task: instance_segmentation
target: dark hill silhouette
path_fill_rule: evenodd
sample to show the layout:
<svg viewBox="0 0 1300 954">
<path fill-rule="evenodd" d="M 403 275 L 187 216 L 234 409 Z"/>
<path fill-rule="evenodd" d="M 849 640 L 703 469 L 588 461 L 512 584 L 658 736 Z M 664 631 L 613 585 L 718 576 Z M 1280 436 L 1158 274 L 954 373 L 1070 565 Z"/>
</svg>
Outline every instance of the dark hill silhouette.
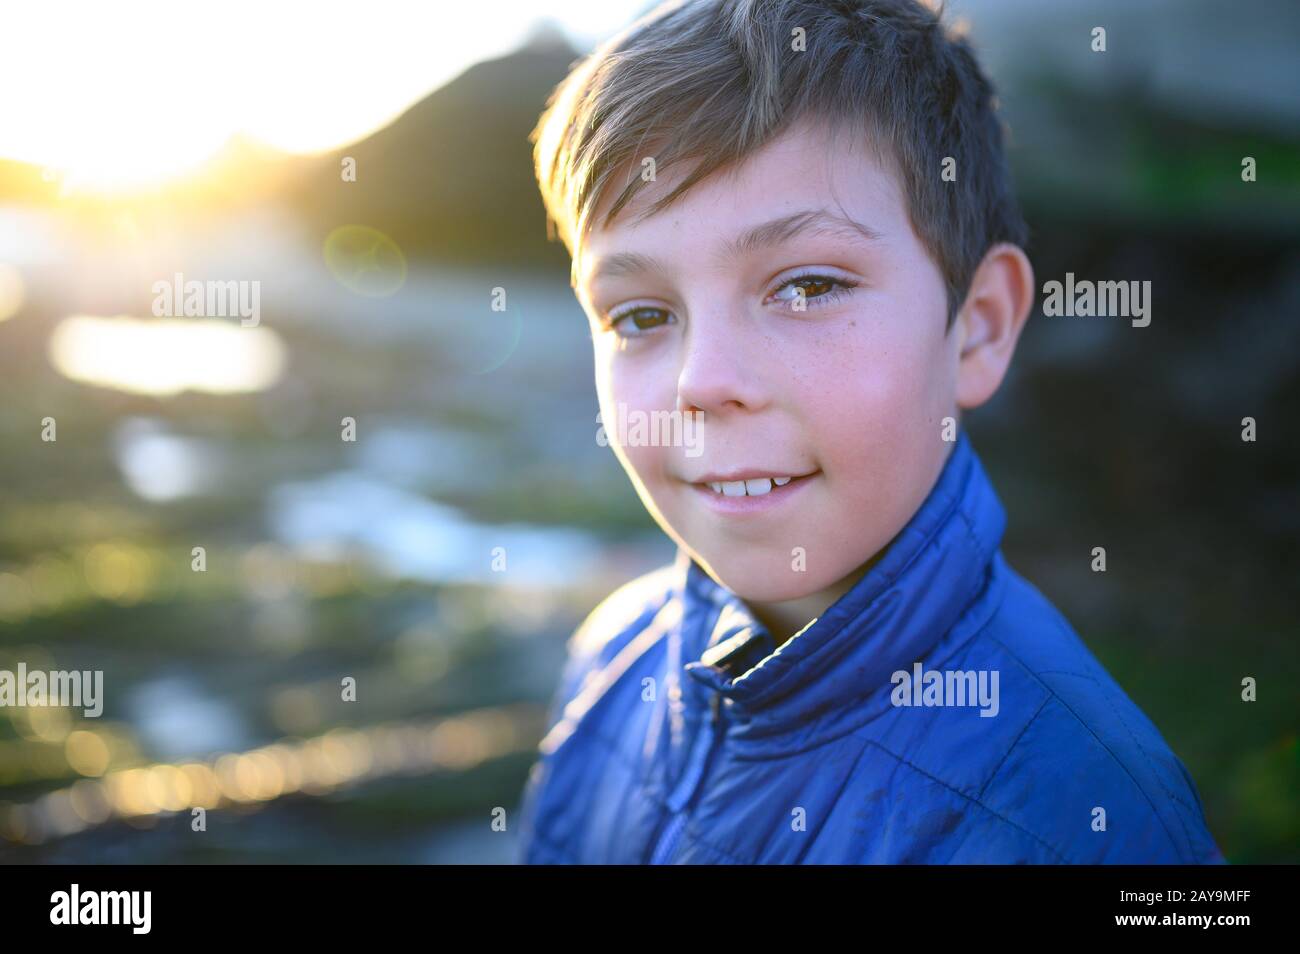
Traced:
<svg viewBox="0 0 1300 954">
<path fill-rule="evenodd" d="M 553 87 L 563 78 L 578 54 L 553 32 L 543 29 L 523 48 L 501 58 L 478 63 L 410 108 L 396 120 L 364 140 L 312 160 L 297 184 L 290 187 L 286 199 L 322 237 L 336 225 L 358 223 L 377 228 L 391 235 L 408 254 L 450 261 L 566 266 L 568 258 L 561 244 L 547 241 L 545 215 L 532 170 L 531 145 L 527 139 Z M 343 182 L 340 161 L 347 155 L 356 159 L 357 182 Z"/>
<path fill-rule="evenodd" d="M 477 63 L 409 108 L 394 121 L 364 139 L 334 151 L 311 157 L 293 156 L 237 135 L 190 176 L 126 196 L 78 195 L 64 198 L 57 178 L 44 178 L 40 166 L 0 158 L 0 200 L 42 207 L 74 203 L 80 208 L 111 209 L 119 203 L 156 208 L 172 215 L 236 214 L 269 201 L 287 206 L 322 240 L 337 225 L 360 223 L 388 233 L 411 257 L 480 264 L 502 263 L 567 269 L 568 256 L 558 241 L 548 242 L 544 209 L 534 180 L 529 136 L 550 93 L 579 56 L 554 26 L 542 23 L 523 47 L 505 56 Z M 342 181 L 340 161 L 346 155 L 357 160 L 357 182 Z"/>
</svg>

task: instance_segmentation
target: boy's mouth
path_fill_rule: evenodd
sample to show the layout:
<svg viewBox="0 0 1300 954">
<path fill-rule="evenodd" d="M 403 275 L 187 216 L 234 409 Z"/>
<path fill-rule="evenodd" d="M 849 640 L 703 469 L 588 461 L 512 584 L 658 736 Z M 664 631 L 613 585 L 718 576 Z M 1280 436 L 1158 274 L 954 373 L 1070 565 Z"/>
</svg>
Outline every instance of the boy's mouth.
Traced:
<svg viewBox="0 0 1300 954">
<path fill-rule="evenodd" d="M 821 471 L 816 470 L 806 474 L 790 474 L 771 472 L 750 471 L 726 474 L 713 474 L 689 483 L 713 509 L 725 512 L 750 512 L 767 508 L 785 500 Z"/>
</svg>

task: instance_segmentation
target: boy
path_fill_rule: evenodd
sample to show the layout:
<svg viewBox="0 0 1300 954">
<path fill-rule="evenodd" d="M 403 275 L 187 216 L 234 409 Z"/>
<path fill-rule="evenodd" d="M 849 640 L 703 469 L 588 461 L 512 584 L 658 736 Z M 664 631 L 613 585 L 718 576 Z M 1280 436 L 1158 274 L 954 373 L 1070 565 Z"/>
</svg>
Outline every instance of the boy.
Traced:
<svg viewBox="0 0 1300 954">
<path fill-rule="evenodd" d="M 1002 381 L 1035 293 L 1022 222 L 1010 187 L 991 90 L 967 46 L 912 0 L 692 0 L 660 6 L 585 60 L 556 91 L 535 131 L 537 172 L 548 210 L 573 256 L 573 285 L 591 323 L 601 419 L 672 412 L 701 425 L 699 448 L 616 440 L 613 449 L 654 519 L 679 546 L 675 563 L 622 586 L 579 627 L 523 801 L 521 860 L 539 863 L 1219 863 L 1193 781 L 1159 735 L 1047 601 L 1002 560 L 1003 509 L 958 423 L 961 411 L 985 403 Z"/>
</svg>

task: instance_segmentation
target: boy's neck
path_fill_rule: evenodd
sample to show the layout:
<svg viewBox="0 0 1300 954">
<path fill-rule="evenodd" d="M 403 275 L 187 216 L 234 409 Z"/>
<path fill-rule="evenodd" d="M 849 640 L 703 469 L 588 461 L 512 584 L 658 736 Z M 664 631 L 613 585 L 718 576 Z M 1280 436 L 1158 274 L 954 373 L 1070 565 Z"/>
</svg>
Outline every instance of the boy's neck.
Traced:
<svg viewBox="0 0 1300 954">
<path fill-rule="evenodd" d="M 771 603 L 744 601 L 754 616 L 774 639 L 775 646 L 779 647 L 823 613 L 854 587 L 888 550 L 887 545 L 865 563 L 831 586 L 819 592 L 797 599 Z"/>
<path fill-rule="evenodd" d="M 798 599 L 772 603 L 762 603 L 745 600 L 746 606 L 773 638 L 778 648 L 812 621 L 820 616 L 859 582 L 888 552 L 897 538 L 897 533 L 890 541 L 868 560 L 837 582 L 823 590 Z M 945 446 L 942 458 L 931 482 L 932 489 L 950 460 L 956 446 L 954 441 Z"/>
</svg>

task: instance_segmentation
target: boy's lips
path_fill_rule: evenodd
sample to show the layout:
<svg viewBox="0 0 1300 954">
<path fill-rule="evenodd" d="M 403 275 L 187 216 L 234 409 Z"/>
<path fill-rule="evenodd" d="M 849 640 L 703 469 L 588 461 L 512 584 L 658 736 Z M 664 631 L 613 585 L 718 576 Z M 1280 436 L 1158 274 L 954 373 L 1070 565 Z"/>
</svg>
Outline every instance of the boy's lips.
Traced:
<svg viewBox="0 0 1300 954">
<path fill-rule="evenodd" d="M 787 482 L 779 486 L 770 481 L 763 481 L 768 490 L 754 494 L 732 495 L 720 493 L 709 484 L 730 484 L 734 494 L 738 488 L 734 485 L 745 480 L 759 481 L 766 477 L 775 477 L 779 472 L 765 471 L 736 471 L 728 475 L 706 475 L 706 479 L 688 484 L 692 491 L 698 495 L 703 505 L 719 514 L 738 515 L 766 512 L 783 505 L 802 492 L 815 476 L 820 475 L 820 470 L 801 475 L 791 475 Z"/>
<path fill-rule="evenodd" d="M 736 482 L 751 479 L 776 477 L 798 479 L 812 475 L 815 471 L 804 474 L 798 474 L 793 471 L 787 471 L 776 469 L 763 469 L 747 468 L 724 472 L 714 472 L 699 476 L 687 482 L 698 485 L 713 483 Z"/>
</svg>

